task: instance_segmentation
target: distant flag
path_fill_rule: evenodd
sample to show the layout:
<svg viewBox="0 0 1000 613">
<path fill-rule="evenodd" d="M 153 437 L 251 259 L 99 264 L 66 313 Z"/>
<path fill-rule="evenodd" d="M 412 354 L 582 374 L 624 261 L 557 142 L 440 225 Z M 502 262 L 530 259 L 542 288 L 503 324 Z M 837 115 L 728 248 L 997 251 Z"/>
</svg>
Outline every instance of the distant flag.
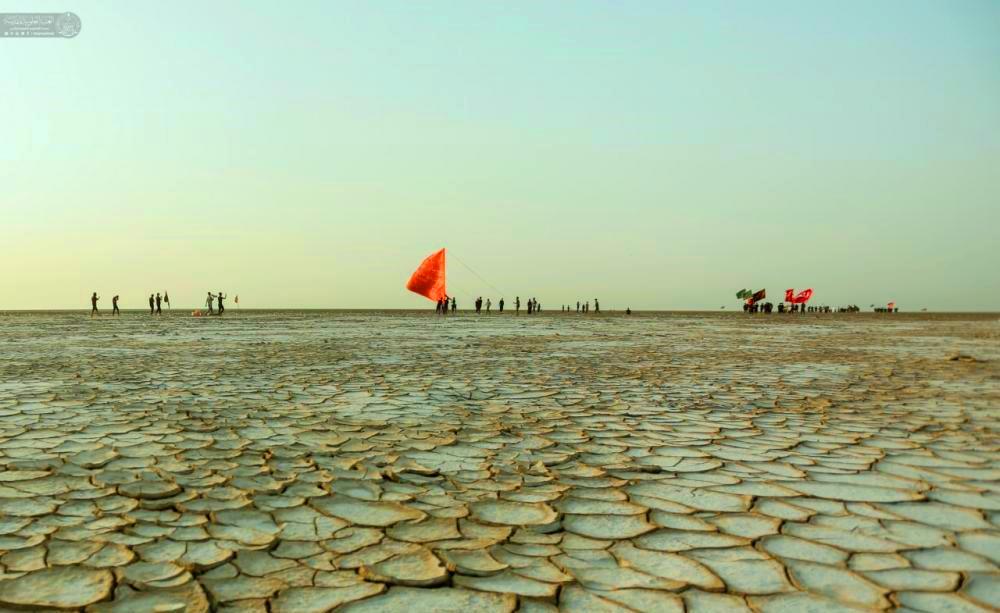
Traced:
<svg viewBox="0 0 1000 613">
<path fill-rule="evenodd" d="M 751 303 L 755 303 L 760 301 L 766 298 L 766 289 L 762 289 L 752 294 L 750 298 L 752 302 Z"/>
<path fill-rule="evenodd" d="M 803 304 L 809 301 L 813 294 L 813 289 L 809 288 L 800 292 L 797 294 L 794 293 L 794 289 L 787 289 L 785 295 L 785 301 L 794 304 Z"/>
<path fill-rule="evenodd" d="M 443 248 L 425 258 L 406 284 L 408 290 L 424 296 L 432 301 L 436 301 L 446 297 L 445 249 Z"/>
</svg>

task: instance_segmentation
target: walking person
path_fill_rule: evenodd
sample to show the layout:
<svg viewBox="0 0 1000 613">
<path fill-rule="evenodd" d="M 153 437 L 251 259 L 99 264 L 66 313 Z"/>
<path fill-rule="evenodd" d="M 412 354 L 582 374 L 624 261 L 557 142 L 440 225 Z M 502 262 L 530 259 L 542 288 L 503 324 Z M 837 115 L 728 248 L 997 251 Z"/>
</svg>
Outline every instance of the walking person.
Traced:
<svg viewBox="0 0 1000 613">
<path fill-rule="evenodd" d="M 474 303 L 476 313 L 479 314 L 481 313 L 482 302 L 482 298 L 481 297 L 477 297 Z"/>
<path fill-rule="evenodd" d="M 155 299 L 156 308 L 156 312 L 157 316 L 162 314 L 161 305 L 161 297 L 159 293 L 157 293 Z"/>
<path fill-rule="evenodd" d="M 206 306 L 209 315 L 214 315 L 213 304 L 215 297 L 210 291 L 207 293 Z"/>
<path fill-rule="evenodd" d="M 600 312 L 599 303 L 597 298 L 594 299 L 595 307 L 595 313 L 599 313 Z"/>
<path fill-rule="evenodd" d="M 520 305 L 520 301 L 519 296 L 516 296 L 515 301 L 516 315 L 519 315 Z"/>
<path fill-rule="evenodd" d="M 533 298 L 529 298 L 527 302 L 527 314 L 529 315 L 533 314 Z"/>
<path fill-rule="evenodd" d="M 439 315 L 441 313 L 442 303 L 442 299 L 438 298 L 436 302 L 436 308 L 435 313 Z"/>
<path fill-rule="evenodd" d="M 92 318 L 95 315 L 99 315 L 97 304 L 99 298 L 95 290 L 91 297 L 92 308 L 91 315 Z"/>
<path fill-rule="evenodd" d="M 487 313 L 489 313 L 491 308 L 491 300 L 492 299 L 488 298 L 486 300 L 486 309 Z"/>
<path fill-rule="evenodd" d="M 457 308 L 457 301 L 455 297 L 451 297 L 451 310 L 452 314 L 456 314 Z"/>
<path fill-rule="evenodd" d="M 225 309 L 224 308 L 223 301 L 225 297 L 221 291 L 217 295 L 218 311 L 218 315 L 222 315 Z"/>
<path fill-rule="evenodd" d="M 155 301 L 154 294 L 151 293 L 148 301 L 149 303 L 150 310 L 150 314 L 153 315 L 155 314 Z"/>
<path fill-rule="evenodd" d="M 499 311 L 502 315 L 504 308 L 504 299 L 502 296 L 498 304 L 499 310 Z"/>
<path fill-rule="evenodd" d="M 120 317 L 120 313 L 118 305 L 119 296 L 118 295 L 114 295 L 112 299 L 113 307 L 113 311 L 112 315 L 119 315 Z"/>
<path fill-rule="evenodd" d="M 163 302 L 167 304 L 168 306 L 168 310 L 170 307 L 170 303 L 168 294 L 166 290 L 165 290 L 163 294 Z"/>
<path fill-rule="evenodd" d="M 576 312 L 579 313 L 580 311 L 580 303 L 581 302 L 577 301 L 576 306 Z"/>
</svg>

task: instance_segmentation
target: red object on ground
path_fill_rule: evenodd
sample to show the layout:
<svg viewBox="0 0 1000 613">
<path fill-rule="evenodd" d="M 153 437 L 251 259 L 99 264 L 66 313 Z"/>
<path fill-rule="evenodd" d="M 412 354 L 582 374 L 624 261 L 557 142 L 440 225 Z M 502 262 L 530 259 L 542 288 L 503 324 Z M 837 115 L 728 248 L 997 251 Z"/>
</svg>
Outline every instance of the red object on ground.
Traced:
<svg viewBox="0 0 1000 613">
<path fill-rule="evenodd" d="M 813 294 L 813 289 L 809 288 L 797 294 L 794 298 L 794 303 L 801 304 L 806 303 L 810 299 Z"/>
<path fill-rule="evenodd" d="M 406 284 L 406 288 L 413 292 L 424 296 L 433 301 L 437 301 L 446 297 L 445 249 L 443 248 L 425 258 Z"/>
</svg>

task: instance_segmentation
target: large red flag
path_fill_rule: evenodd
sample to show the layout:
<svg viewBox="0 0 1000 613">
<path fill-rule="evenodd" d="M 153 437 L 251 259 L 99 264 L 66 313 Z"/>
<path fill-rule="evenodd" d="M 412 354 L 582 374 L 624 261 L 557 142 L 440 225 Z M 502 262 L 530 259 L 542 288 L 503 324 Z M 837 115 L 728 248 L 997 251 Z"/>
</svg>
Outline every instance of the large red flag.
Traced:
<svg viewBox="0 0 1000 613">
<path fill-rule="evenodd" d="M 794 301 L 795 303 L 802 304 L 806 303 L 811 297 L 813 293 L 813 289 L 809 288 L 800 292 L 795 296 Z"/>
<path fill-rule="evenodd" d="M 785 298 L 785 302 L 793 303 L 795 302 L 794 293 L 794 289 L 786 289 Z"/>
<path fill-rule="evenodd" d="M 435 301 L 439 300 L 447 296 L 445 280 L 445 249 L 443 248 L 425 258 L 406 284 L 407 289 Z"/>
</svg>

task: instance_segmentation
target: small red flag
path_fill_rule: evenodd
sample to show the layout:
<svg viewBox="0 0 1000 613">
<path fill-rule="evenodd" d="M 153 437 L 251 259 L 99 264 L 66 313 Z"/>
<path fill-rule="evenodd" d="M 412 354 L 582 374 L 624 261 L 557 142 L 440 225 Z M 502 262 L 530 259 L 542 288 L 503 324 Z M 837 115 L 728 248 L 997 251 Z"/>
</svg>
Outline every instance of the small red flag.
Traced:
<svg viewBox="0 0 1000 613">
<path fill-rule="evenodd" d="M 406 288 L 413 292 L 424 296 L 433 301 L 439 300 L 447 296 L 445 278 L 445 249 L 443 248 L 425 258 L 406 284 Z"/>
</svg>

